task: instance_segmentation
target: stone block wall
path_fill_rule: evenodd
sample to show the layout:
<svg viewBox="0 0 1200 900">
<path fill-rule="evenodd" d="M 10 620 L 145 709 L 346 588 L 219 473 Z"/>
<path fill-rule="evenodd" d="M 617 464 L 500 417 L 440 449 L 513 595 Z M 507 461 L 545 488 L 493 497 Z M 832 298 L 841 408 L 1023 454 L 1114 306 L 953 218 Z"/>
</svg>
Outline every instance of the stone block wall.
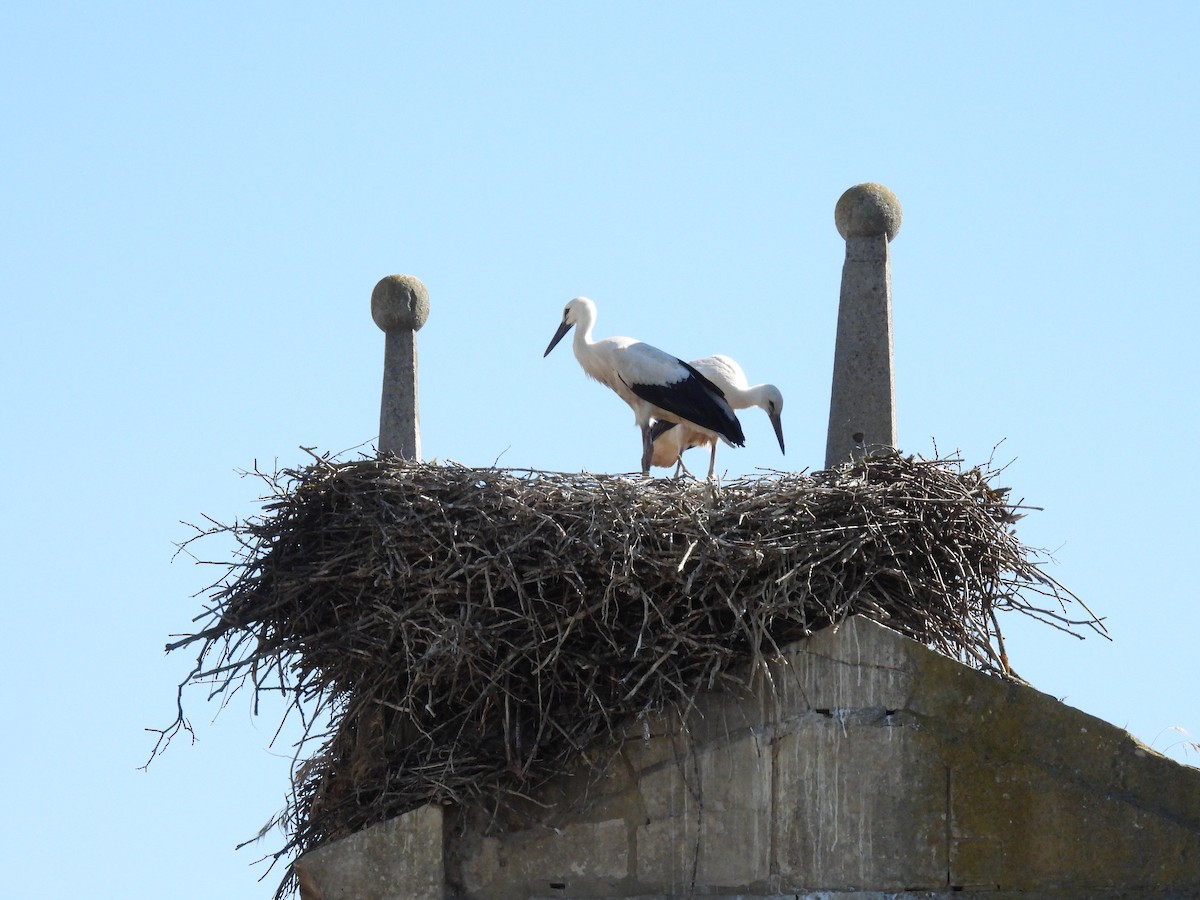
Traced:
<svg viewBox="0 0 1200 900">
<path fill-rule="evenodd" d="M 1017 897 L 1200 897 L 1200 771 L 1161 757 L 1119 729 L 1031 689 L 980 674 L 870 621 L 854 619 L 790 647 L 766 670 L 755 673 L 743 691 L 711 692 L 687 713 L 636 722 L 619 745 L 595 749 L 577 768 L 500 818 L 489 808 L 420 810 L 307 854 L 296 862 L 304 900 L 602 898 L 938 897 L 965 891 Z"/>
</svg>

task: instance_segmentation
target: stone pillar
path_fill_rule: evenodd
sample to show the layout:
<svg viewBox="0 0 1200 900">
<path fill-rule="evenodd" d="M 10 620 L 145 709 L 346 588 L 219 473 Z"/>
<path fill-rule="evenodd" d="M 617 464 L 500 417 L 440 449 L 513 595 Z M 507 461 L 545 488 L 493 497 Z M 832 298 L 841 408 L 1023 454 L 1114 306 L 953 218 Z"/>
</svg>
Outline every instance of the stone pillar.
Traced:
<svg viewBox="0 0 1200 900">
<path fill-rule="evenodd" d="M 371 294 L 371 309 L 374 322 L 386 333 L 385 356 L 378 447 L 379 454 L 394 454 L 407 460 L 420 461 L 421 453 L 417 387 L 418 383 L 416 333 L 426 322 L 429 311 L 428 293 L 422 282 L 412 275 L 391 275 L 380 280 Z"/>
<path fill-rule="evenodd" d="M 878 446 L 897 446 L 892 328 L 892 309 L 889 243 L 900 229 L 902 213 L 900 203 L 891 191 L 880 184 L 866 183 L 848 189 L 835 204 L 835 223 L 846 244 L 846 256 L 842 275 L 825 465 L 826 469 L 855 458 Z"/>
</svg>

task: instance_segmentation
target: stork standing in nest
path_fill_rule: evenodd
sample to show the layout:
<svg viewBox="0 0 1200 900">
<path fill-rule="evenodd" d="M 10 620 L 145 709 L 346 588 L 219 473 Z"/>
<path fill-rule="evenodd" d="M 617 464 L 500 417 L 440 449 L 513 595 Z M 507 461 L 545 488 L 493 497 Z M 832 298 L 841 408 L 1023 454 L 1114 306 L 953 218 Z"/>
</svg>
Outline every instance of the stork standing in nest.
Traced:
<svg viewBox="0 0 1200 900">
<path fill-rule="evenodd" d="M 612 337 L 596 341 L 591 338 L 596 318 L 596 305 L 587 297 L 576 297 L 565 306 L 560 326 L 544 352 L 546 357 L 572 327 L 576 328 L 573 343 L 574 354 L 587 375 L 611 389 L 631 407 L 642 436 L 641 474 L 648 476 L 653 452 L 651 421 L 668 422 L 684 425 L 713 442 L 719 439 L 733 446 L 744 446 L 745 440 L 741 425 L 720 387 L 688 363 L 655 347 L 628 337 Z"/>
<path fill-rule="evenodd" d="M 738 363 L 728 356 L 715 355 L 690 362 L 694 369 L 719 387 L 730 406 L 736 410 L 757 406 L 768 414 L 782 453 L 786 453 L 781 421 L 783 398 L 778 388 L 771 384 L 749 385 L 747 377 Z M 705 434 L 688 426 L 660 420 L 652 424 L 651 433 L 653 444 L 652 465 L 662 467 L 677 465 L 676 475 L 688 471 L 682 460 L 683 452 L 695 446 L 711 445 L 709 480 L 714 477 L 717 442 Z"/>
</svg>

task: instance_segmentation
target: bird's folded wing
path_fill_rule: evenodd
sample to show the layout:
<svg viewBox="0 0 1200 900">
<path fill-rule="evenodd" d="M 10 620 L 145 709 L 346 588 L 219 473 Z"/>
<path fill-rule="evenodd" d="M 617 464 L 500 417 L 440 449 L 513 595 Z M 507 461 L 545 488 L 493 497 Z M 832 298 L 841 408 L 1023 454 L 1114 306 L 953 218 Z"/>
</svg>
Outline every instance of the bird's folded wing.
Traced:
<svg viewBox="0 0 1200 900">
<path fill-rule="evenodd" d="M 719 434 L 736 446 L 743 446 L 745 438 L 740 423 L 718 387 L 684 361 L 672 358 L 674 364 L 673 371 L 675 377 L 668 381 L 636 380 L 623 376 L 629 388 L 635 395 L 661 409 L 691 423 Z"/>
</svg>

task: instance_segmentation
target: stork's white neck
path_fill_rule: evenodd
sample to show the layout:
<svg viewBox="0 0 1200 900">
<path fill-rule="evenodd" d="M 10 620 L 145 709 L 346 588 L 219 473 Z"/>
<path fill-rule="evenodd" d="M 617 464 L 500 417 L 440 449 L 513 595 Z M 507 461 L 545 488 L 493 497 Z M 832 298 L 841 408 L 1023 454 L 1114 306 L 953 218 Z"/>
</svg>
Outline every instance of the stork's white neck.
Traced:
<svg viewBox="0 0 1200 900">
<path fill-rule="evenodd" d="M 592 336 L 594 322 L 590 320 L 583 320 L 575 326 L 575 333 L 573 337 L 573 347 L 578 355 L 580 348 L 584 348 L 594 343 Z"/>
<path fill-rule="evenodd" d="M 760 384 L 745 389 L 735 388 L 737 403 L 730 403 L 737 408 L 747 408 L 751 406 L 756 406 L 766 409 L 768 401 L 765 395 L 767 384 Z"/>
<path fill-rule="evenodd" d="M 590 302 L 580 307 L 578 320 L 575 326 L 575 333 L 573 337 L 573 347 L 578 358 L 580 348 L 585 348 L 593 343 L 592 333 L 596 318 L 595 307 Z"/>
<path fill-rule="evenodd" d="M 744 409 L 754 406 L 769 412 L 772 394 L 771 385 L 764 383 L 743 389 L 735 386 L 725 388 L 727 402 L 735 409 Z"/>
</svg>

